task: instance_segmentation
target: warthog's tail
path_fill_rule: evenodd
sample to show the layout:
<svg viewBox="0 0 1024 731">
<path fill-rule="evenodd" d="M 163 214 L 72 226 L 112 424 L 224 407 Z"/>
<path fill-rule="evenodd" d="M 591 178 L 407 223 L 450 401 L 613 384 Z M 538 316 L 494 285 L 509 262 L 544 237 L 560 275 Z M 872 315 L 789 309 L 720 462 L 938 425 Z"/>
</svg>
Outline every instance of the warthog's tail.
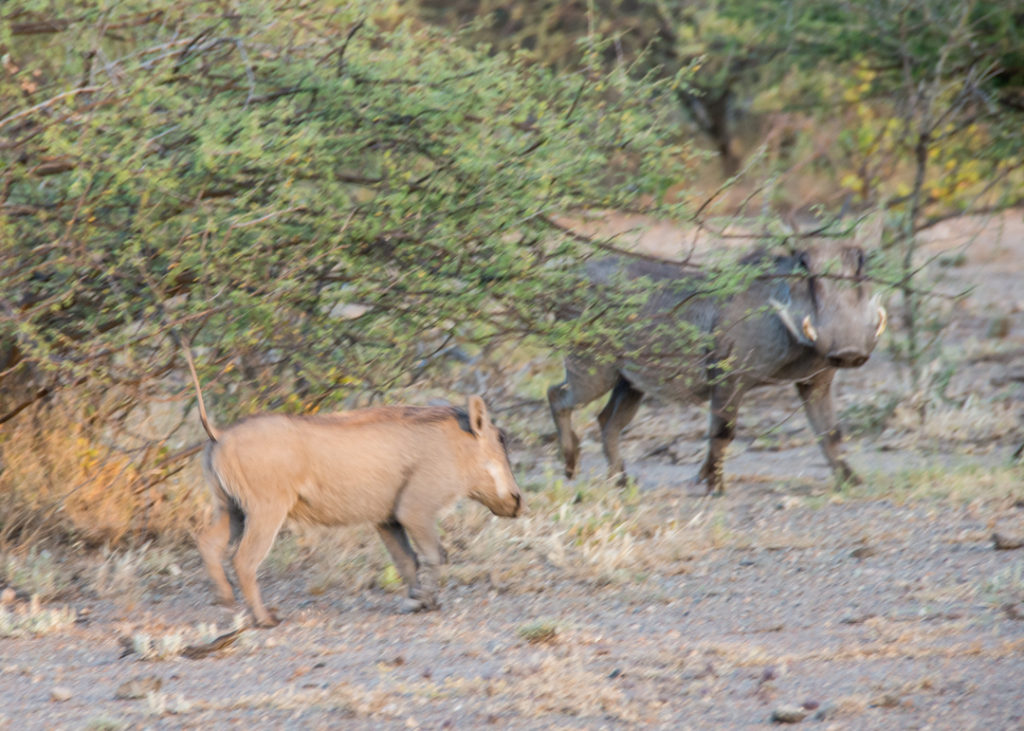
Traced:
<svg viewBox="0 0 1024 731">
<path fill-rule="evenodd" d="M 205 430 L 209 437 L 213 442 L 217 442 L 219 433 L 209 421 L 199 380 L 191 352 L 191 349 L 188 343 L 182 343 L 183 350 L 196 391 L 198 406 L 201 422 Z"/>
<path fill-rule="evenodd" d="M 229 545 L 236 544 L 240 539 L 244 531 L 246 516 L 241 504 L 228 489 L 213 466 L 213 453 L 217 446 L 212 442 L 207 444 L 203 454 L 203 468 L 219 508 L 227 513 L 229 517 L 230 532 L 228 541 Z"/>
</svg>

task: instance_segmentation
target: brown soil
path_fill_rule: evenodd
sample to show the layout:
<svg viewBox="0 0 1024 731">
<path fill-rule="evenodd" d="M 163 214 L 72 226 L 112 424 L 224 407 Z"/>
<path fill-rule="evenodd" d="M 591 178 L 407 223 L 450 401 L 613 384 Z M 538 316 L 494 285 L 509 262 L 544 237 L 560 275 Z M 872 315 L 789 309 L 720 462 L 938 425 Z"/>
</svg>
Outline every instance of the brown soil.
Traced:
<svg viewBox="0 0 1024 731">
<path fill-rule="evenodd" d="M 328 549 L 278 546 L 263 570 L 264 594 L 286 619 L 277 629 L 245 631 L 236 643 L 198 659 L 145 660 L 121 642 L 142 631 L 157 637 L 215 622 L 226 632 L 232 615 L 209 604 L 211 594 L 192 551 L 179 555 L 180 570 L 141 573 L 134 591 L 98 598 L 84 577 L 51 603 L 75 608 L 80 619 L 69 629 L 33 638 L 0 639 L 0 726 L 20 729 L 109 727 L 578 728 L 622 727 L 725 728 L 767 725 L 779 706 L 804 707 L 804 725 L 832 728 L 1024 728 L 1024 549 L 994 550 L 992 532 L 1024 535 L 1024 468 L 1007 466 L 1020 440 L 1024 367 L 1024 227 L 1019 212 L 986 223 L 976 242 L 933 265 L 946 292 L 978 286 L 965 301 L 946 307 L 946 342 L 930 373 L 953 367 L 944 390 L 932 387 L 930 398 L 907 396 L 906 377 L 883 347 L 864 369 L 842 374 L 837 401 L 852 432 L 847 451 L 867 478 L 866 487 L 836 494 L 792 392 L 761 391 L 745 402 L 738 437 L 726 463 L 729 493 L 715 499 L 695 495 L 687 484 L 702 454 L 706 417 L 700 408 L 645 403 L 624 442 L 624 454 L 641 490 L 630 495 L 600 482 L 604 467 L 594 427 L 578 416 L 584 439 L 584 477 L 563 485 L 551 442 L 522 438 L 514 454 L 537 514 L 516 523 L 486 518 L 482 508 L 466 505 L 445 519 L 450 557 L 440 612 L 403 616 L 398 592 L 371 579 L 354 586 L 311 579 L 350 559 Z M 357 554 L 374 577 L 385 563 L 370 531 L 356 532 Z M 964 219 L 935 234 L 928 254 L 953 248 L 977 223 Z M 512 415 L 543 433 L 552 430 L 544 405 L 533 404 Z M 132 679 L 151 694 L 118 700 Z M 930 410 L 925 428 L 916 423 L 920 402 Z M 620 527 L 600 540 L 604 526 Z"/>
</svg>

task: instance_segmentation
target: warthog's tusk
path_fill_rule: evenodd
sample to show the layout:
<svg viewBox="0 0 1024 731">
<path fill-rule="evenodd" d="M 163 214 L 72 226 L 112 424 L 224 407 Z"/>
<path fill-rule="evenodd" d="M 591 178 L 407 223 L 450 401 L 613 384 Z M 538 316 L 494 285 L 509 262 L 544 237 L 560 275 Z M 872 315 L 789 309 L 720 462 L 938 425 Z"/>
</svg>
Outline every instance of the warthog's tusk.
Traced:
<svg viewBox="0 0 1024 731">
<path fill-rule="evenodd" d="M 877 310 L 879 319 L 875 334 L 876 339 L 882 335 L 886 328 L 887 324 L 887 312 L 883 306 L 878 306 Z"/>
<path fill-rule="evenodd" d="M 796 326 L 786 305 L 773 298 L 769 298 L 768 302 L 775 310 L 780 320 L 796 341 L 806 345 L 809 344 L 807 338 Z"/>
<path fill-rule="evenodd" d="M 802 329 L 804 333 L 811 342 L 816 342 L 818 338 L 818 334 L 812 324 L 809 315 L 807 315 L 802 322 Z"/>
</svg>

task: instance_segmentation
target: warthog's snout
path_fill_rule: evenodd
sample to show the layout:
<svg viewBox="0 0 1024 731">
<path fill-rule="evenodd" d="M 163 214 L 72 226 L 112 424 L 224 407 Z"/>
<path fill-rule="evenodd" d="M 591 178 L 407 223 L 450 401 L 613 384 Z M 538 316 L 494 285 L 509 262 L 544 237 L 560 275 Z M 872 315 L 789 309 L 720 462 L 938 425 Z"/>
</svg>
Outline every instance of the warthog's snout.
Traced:
<svg viewBox="0 0 1024 731">
<path fill-rule="evenodd" d="M 498 501 L 487 501 L 483 503 L 495 514 L 501 517 L 514 518 L 520 516 L 525 510 L 525 504 L 518 489 Z"/>
<path fill-rule="evenodd" d="M 849 347 L 830 352 L 827 356 L 827 359 L 830 364 L 838 368 L 852 368 L 862 366 L 869 358 L 869 353 L 855 347 Z"/>
</svg>

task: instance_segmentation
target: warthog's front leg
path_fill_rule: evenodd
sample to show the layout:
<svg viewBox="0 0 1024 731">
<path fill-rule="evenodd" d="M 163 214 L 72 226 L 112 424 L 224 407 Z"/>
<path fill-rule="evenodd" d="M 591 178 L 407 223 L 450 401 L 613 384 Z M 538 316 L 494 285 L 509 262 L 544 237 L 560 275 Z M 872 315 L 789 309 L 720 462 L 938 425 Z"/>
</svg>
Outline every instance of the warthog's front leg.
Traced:
<svg viewBox="0 0 1024 731">
<path fill-rule="evenodd" d="M 625 486 L 628 480 L 619 448 L 621 433 L 635 415 L 644 394 L 632 386 L 621 374 L 607 404 L 597 417 L 601 429 L 603 450 L 609 466 L 609 478 L 616 478 L 620 486 Z"/>
<path fill-rule="evenodd" d="M 860 484 L 861 479 L 841 456 L 841 430 L 836 417 L 831 391 L 831 386 L 835 373 L 835 369 L 827 369 L 810 381 L 797 383 L 796 387 L 804 406 L 806 414 L 813 430 L 818 439 L 820 447 L 831 467 L 838 487 L 845 483 Z"/>
<path fill-rule="evenodd" d="M 734 436 L 738 415 L 741 390 L 728 383 L 713 386 L 710 407 L 709 434 L 709 444 L 706 459 L 694 481 L 705 482 L 707 486 L 707 493 L 719 495 L 724 494 L 725 485 L 723 471 L 723 465 L 725 453 Z"/>
<path fill-rule="evenodd" d="M 438 599 L 440 566 L 447 558 L 438 536 L 435 524 L 435 515 L 432 511 L 427 515 L 401 515 L 397 518 L 419 550 L 418 564 L 413 581 L 410 582 L 409 597 L 405 610 L 412 612 L 438 609 L 440 605 Z"/>
<path fill-rule="evenodd" d="M 409 587 L 415 586 L 419 563 L 405 530 L 401 524 L 394 520 L 390 522 L 377 525 L 377 529 L 393 561 L 398 572 Z"/>
</svg>

